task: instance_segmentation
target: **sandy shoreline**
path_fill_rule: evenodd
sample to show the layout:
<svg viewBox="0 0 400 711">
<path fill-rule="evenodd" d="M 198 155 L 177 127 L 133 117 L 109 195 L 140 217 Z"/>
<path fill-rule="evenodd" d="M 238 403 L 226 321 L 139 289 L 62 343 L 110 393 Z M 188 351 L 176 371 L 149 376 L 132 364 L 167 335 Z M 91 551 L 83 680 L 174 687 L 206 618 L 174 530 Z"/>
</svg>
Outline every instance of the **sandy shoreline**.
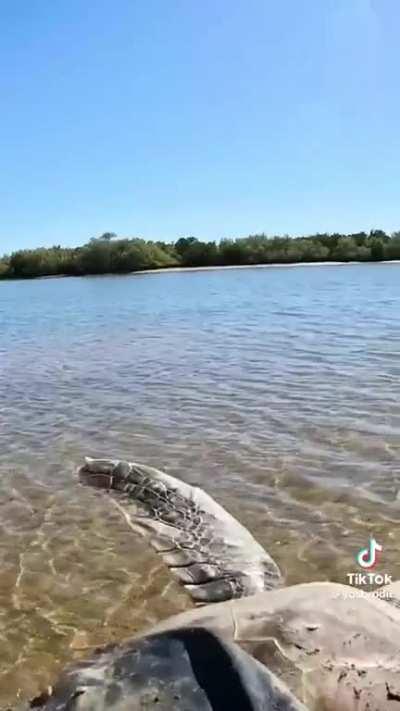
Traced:
<svg viewBox="0 0 400 711">
<path fill-rule="evenodd" d="M 239 265 L 225 265 L 190 267 L 174 267 L 150 269 L 121 273 L 109 272 L 110 273 L 75 275 L 61 274 L 22 278 L 6 278 L 0 279 L 0 281 L 16 281 L 39 280 L 46 280 L 68 278 L 107 277 L 105 276 L 121 277 L 168 273 L 197 272 L 232 270 L 291 268 L 331 266 L 340 266 L 342 267 L 354 265 L 400 264 L 400 259 L 398 260 L 364 261 L 338 262 L 340 261 L 308 262 L 282 263 Z"/>
<path fill-rule="evenodd" d="M 284 263 L 258 264 L 246 265 L 225 265 L 194 267 L 175 267 L 151 269 L 130 272 L 130 275 L 155 274 L 163 273 L 186 272 L 209 271 L 228 270 L 251 269 L 280 268 L 309 267 L 332 266 L 345 266 L 371 264 L 399 264 L 400 260 L 383 260 L 381 261 L 364 261 L 338 262 L 340 261 L 308 262 Z"/>
</svg>

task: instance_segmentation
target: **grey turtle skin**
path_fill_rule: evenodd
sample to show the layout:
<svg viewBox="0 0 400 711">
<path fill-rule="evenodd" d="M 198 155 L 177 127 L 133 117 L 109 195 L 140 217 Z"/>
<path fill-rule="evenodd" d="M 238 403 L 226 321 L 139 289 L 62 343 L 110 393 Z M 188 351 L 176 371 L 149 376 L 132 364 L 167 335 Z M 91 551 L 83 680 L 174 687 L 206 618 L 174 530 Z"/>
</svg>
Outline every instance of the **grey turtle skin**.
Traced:
<svg viewBox="0 0 400 711">
<path fill-rule="evenodd" d="M 206 629 L 185 627 L 181 629 L 143 637 L 126 644 L 101 650 L 91 658 L 72 667 L 64 673 L 50 693 L 44 694 L 31 702 L 31 708 L 40 708 L 49 711 L 112 711 L 137 711 L 144 709 L 156 709 L 160 711 L 272 711 L 306 711 L 272 673 L 234 644 L 228 642 Z"/>
<path fill-rule="evenodd" d="M 166 677 L 180 688 L 192 689 L 182 708 L 195 711 L 209 708 L 220 711 L 233 708 L 242 711 L 307 709 L 314 711 L 400 711 L 400 582 L 387 587 L 388 598 L 381 598 L 371 593 L 355 598 L 355 589 L 345 585 L 320 582 L 285 587 L 278 566 L 245 528 L 204 492 L 153 468 L 128 462 L 87 459 L 79 471 L 80 482 L 106 490 L 133 530 L 146 538 L 199 606 L 162 622 L 128 645 L 102 652 L 98 658 L 84 663 L 85 667 L 72 667 L 51 695 L 38 701 L 46 711 L 79 707 L 94 709 L 108 708 L 106 696 L 120 709 L 151 708 L 127 678 L 141 677 L 144 689 L 148 684 L 165 689 Z M 199 677 L 186 643 L 180 649 L 169 642 L 186 631 L 193 652 L 198 643 L 203 651 L 210 645 L 229 661 L 220 678 L 230 679 L 227 669 L 233 669 L 240 683 L 242 705 L 217 705 L 225 700 L 206 696 L 207 705 L 201 705 L 199 687 L 207 695 L 214 686 L 208 676 Z M 113 687 L 121 654 L 126 662 L 117 680 L 124 690 L 116 702 L 108 687 Z M 155 648 L 163 662 L 154 663 Z M 88 683 L 88 673 L 97 683 Z"/>
</svg>

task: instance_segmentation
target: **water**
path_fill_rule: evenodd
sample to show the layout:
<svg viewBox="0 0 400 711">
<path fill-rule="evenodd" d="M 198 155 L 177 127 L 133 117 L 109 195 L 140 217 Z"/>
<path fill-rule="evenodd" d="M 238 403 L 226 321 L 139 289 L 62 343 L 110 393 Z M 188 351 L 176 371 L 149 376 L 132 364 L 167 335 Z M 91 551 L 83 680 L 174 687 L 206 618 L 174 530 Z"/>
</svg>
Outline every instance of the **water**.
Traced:
<svg viewBox="0 0 400 711">
<path fill-rule="evenodd" d="M 395 500 L 400 487 L 399 454 L 400 430 L 400 265 L 273 268 L 0 283 L 0 707 L 32 696 L 52 682 L 60 666 L 102 643 L 125 638 L 153 622 L 190 606 L 187 596 L 170 579 L 160 562 L 132 532 L 101 493 L 78 485 L 74 471 L 85 455 L 128 458 L 157 466 L 190 482 L 200 484 L 247 525 L 283 568 L 289 583 L 319 579 L 346 582 L 346 573 L 355 571 L 354 555 L 373 532 L 383 547 L 382 571 L 400 578 L 400 503 Z"/>
</svg>

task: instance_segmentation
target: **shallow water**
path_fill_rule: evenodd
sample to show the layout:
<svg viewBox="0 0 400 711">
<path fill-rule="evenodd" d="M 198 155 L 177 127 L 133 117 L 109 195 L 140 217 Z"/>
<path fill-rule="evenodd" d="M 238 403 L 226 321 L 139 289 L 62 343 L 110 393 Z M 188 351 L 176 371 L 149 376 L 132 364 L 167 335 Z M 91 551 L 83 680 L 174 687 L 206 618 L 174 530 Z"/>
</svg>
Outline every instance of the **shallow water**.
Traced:
<svg viewBox="0 0 400 711">
<path fill-rule="evenodd" d="M 189 600 L 101 493 L 78 485 L 74 472 L 84 455 L 128 458 L 157 466 L 192 483 L 198 483 L 241 519 L 273 554 L 291 583 L 325 578 L 347 583 L 346 572 L 356 572 L 355 554 L 372 532 L 383 546 L 381 571 L 400 578 L 400 503 L 395 502 L 400 486 L 399 455 L 400 437 L 400 265 L 375 265 L 236 270 L 0 283 L 0 707 L 31 696 L 52 682 L 59 667 L 96 645 L 128 636 L 157 620 L 189 607 Z"/>
</svg>

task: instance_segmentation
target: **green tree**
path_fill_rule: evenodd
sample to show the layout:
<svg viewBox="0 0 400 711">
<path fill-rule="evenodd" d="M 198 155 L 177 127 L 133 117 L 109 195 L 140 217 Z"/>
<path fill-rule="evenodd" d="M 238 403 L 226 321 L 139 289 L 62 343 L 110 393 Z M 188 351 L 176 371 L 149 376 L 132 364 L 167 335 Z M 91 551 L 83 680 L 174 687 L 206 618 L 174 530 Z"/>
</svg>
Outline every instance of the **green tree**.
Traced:
<svg viewBox="0 0 400 711">
<path fill-rule="evenodd" d="M 235 241 L 227 239 L 221 241 L 219 248 L 219 254 L 222 265 L 243 265 L 247 263 L 248 251 L 243 240 L 239 240 Z"/>
<path fill-rule="evenodd" d="M 351 237 L 343 236 L 338 239 L 336 247 L 331 253 L 334 260 L 346 262 L 351 261 L 358 261 L 359 249 L 355 241 Z"/>
<path fill-rule="evenodd" d="M 388 243 L 385 244 L 385 259 L 391 260 L 396 259 L 400 259 L 400 232 L 394 232 L 391 237 Z"/>
<path fill-rule="evenodd" d="M 390 239 L 389 235 L 387 235 L 384 231 L 377 229 L 375 230 L 371 230 L 370 233 L 370 239 L 374 241 L 388 242 Z"/>
<path fill-rule="evenodd" d="M 383 243 L 379 240 L 374 238 L 371 242 L 370 249 L 371 259 L 374 261 L 379 261 L 383 260 L 385 256 L 385 252 Z"/>
<path fill-rule="evenodd" d="M 201 266 L 212 266 L 218 264 L 219 260 L 218 248 L 214 242 L 204 243 L 195 240 L 185 250 L 182 256 L 182 265 L 192 267 Z"/>
<path fill-rule="evenodd" d="M 181 238 L 176 241 L 174 247 L 177 254 L 183 259 L 185 258 L 185 254 L 192 245 L 198 242 L 196 238 L 192 236 L 185 238 Z"/>
</svg>

